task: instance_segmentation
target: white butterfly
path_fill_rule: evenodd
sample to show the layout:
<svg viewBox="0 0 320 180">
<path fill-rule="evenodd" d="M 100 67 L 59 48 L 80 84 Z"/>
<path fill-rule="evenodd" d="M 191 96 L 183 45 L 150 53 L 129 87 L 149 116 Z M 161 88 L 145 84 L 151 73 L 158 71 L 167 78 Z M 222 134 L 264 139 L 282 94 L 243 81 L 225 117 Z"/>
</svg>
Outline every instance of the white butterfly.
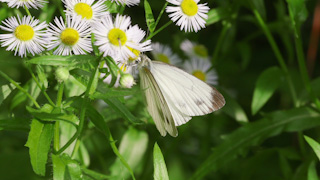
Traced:
<svg viewBox="0 0 320 180">
<path fill-rule="evenodd" d="M 148 110 L 153 119 L 158 130 L 162 136 L 166 136 L 167 132 L 172 136 L 176 137 L 179 134 L 176 127 L 186 123 L 194 116 L 198 116 L 208 114 L 221 108 L 225 105 L 225 99 L 215 88 L 210 86 L 201 80 L 174 66 L 157 61 L 152 61 L 143 54 L 139 66 L 139 71 L 141 87 L 145 92 Z"/>
</svg>

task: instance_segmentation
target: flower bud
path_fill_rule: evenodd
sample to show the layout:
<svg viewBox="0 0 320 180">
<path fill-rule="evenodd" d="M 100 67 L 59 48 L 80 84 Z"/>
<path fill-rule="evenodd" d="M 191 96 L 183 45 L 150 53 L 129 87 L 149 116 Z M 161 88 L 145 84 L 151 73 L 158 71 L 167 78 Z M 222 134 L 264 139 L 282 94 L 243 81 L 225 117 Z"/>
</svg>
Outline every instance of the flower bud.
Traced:
<svg viewBox="0 0 320 180">
<path fill-rule="evenodd" d="M 59 67 L 56 71 L 55 74 L 57 81 L 61 83 L 62 82 L 66 81 L 69 77 L 70 73 L 69 75 L 69 70 L 67 68 L 63 67 Z"/>
<path fill-rule="evenodd" d="M 133 76 L 130 74 L 123 74 L 120 78 L 120 83 L 121 87 L 126 88 L 131 88 L 134 84 L 135 86 L 135 82 Z"/>
</svg>

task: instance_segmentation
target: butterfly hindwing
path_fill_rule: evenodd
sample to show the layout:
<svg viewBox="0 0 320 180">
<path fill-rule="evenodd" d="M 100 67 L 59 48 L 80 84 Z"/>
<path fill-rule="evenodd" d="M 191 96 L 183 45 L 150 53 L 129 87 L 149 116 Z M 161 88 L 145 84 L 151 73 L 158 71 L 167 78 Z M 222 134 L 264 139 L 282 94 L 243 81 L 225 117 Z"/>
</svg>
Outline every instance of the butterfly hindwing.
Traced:
<svg viewBox="0 0 320 180">
<path fill-rule="evenodd" d="M 142 69 L 141 67 L 139 74 L 140 74 L 141 86 L 142 90 L 144 90 L 147 103 L 147 108 L 154 121 L 156 126 L 158 130 L 162 136 L 165 136 L 167 132 L 172 136 L 176 137 L 178 134 L 178 132 L 174 122 L 174 120 L 167 103 L 160 89 L 148 67 L 143 67 Z"/>
</svg>

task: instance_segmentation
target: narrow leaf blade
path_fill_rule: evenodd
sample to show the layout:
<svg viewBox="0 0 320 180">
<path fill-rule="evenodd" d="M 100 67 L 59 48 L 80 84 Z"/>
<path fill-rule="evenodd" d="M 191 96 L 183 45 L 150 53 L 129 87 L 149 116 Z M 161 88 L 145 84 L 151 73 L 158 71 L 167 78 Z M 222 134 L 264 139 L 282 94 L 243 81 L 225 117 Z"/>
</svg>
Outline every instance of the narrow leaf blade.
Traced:
<svg viewBox="0 0 320 180">
<path fill-rule="evenodd" d="M 320 144 L 318 142 L 311 138 L 307 136 L 304 136 L 305 139 L 312 148 L 316 155 L 319 159 L 320 161 Z"/>
<path fill-rule="evenodd" d="M 144 2 L 145 11 L 146 21 L 148 28 L 152 34 L 153 31 L 154 33 L 155 27 L 155 21 L 152 11 L 151 7 L 148 1 L 146 0 Z"/>
<path fill-rule="evenodd" d="M 153 154 L 154 166 L 154 179 L 157 180 L 169 180 L 169 178 L 166 166 L 163 155 L 162 154 L 161 150 L 157 143 L 155 143 L 154 148 Z"/>
</svg>

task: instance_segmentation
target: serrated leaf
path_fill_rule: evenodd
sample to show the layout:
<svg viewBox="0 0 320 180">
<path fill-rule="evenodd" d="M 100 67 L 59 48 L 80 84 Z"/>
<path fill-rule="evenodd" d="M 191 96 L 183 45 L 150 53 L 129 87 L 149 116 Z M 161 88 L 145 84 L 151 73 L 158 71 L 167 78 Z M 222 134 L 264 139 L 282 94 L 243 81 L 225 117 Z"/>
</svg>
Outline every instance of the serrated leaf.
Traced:
<svg viewBox="0 0 320 180">
<path fill-rule="evenodd" d="M 169 178 L 166 166 L 161 150 L 158 145 L 159 144 L 155 143 L 153 152 L 154 170 L 154 180 L 169 180 Z"/>
<path fill-rule="evenodd" d="M 268 138 L 281 134 L 283 132 L 293 132 L 302 131 L 311 128 L 316 127 L 320 125 L 320 114 L 312 109 L 306 108 L 299 108 L 286 111 L 278 111 L 270 114 L 266 117 L 257 121 L 246 124 L 242 127 L 231 133 L 223 142 L 223 143 L 215 147 L 214 151 L 211 154 L 199 167 L 190 179 L 203 179 L 205 175 L 224 166 L 226 164 L 236 158 L 238 154 L 248 148 L 258 144 L 262 142 Z"/>
<path fill-rule="evenodd" d="M 253 98 L 251 106 L 252 114 L 255 115 L 266 103 L 268 101 L 279 86 L 281 82 L 282 76 L 282 71 L 277 67 L 271 67 L 266 70 L 259 76 L 254 89 Z"/>
<path fill-rule="evenodd" d="M 318 142 L 311 138 L 307 136 L 304 136 L 305 139 L 312 148 L 319 160 L 320 160 L 320 144 Z"/>
<path fill-rule="evenodd" d="M 28 140 L 25 146 L 29 147 L 29 153 L 32 167 L 35 173 L 39 175 L 44 176 L 46 171 L 46 165 L 50 148 L 51 143 L 53 136 L 53 124 L 49 123 L 44 123 L 39 121 L 35 119 L 33 119 L 31 124 L 31 128 L 29 133 Z"/>
<path fill-rule="evenodd" d="M 26 63 L 33 64 L 43 65 L 58 66 L 62 66 L 72 68 L 81 67 L 90 63 L 95 62 L 95 61 L 97 57 L 89 55 L 79 55 L 65 56 L 51 55 L 49 56 L 44 56 L 36 57 L 32 59 L 27 61 Z"/>
<path fill-rule="evenodd" d="M 43 121 L 53 122 L 58 121 L 63 121 L 68 123 L 71 124 L 76 127 L 76 123 L 78 122 L 78 118 L 76 115 L 72 114 L 70 114 L 60 113 L 60 109 L 54 109 L 51 105 L 47 104 L 45 104 L 40 110 L 32 108 L 28 106 L 26 107 L 27 111 L 37 119 Z"/>
<path fill-rule="evenodd" d="M 148 28 L 151 33 L 154 32 L 155 28 L 155 21 L 152 11 L 151 7 L 148 1 L 146 0 L 144 0 L 144 4 L 145 12 L 146 21 Z"/>
<path fill-rule="evenodd" d="M 148 134 L 142 131 L 139 131 L 133 128 L 129 128 L 122 138 L 119 148 L 119 152 L 127 162 L 134 171 L 136 171 L 138 167 L 141 163 L 143 156 L 145 153 L 147 149 L 148 141 Z M 127 179 L 130 175 L 130 173 L 124 169 L 123 165 L 119 159 L 117 159 L 110 169 L 111 173 L 111 176 L 116 177 L 118 176 L 118 179 Z"/>
<path fill-rule="evenodd" d="M 2 103 L 10 94 L 16 87 L 12 84 L 8 84 L 6 85 L 2 85 L 0 88 L 0 104 L 2 104 Z"/>
<path fill-rule="evenodd" d="M 60 155 L 62 156 L 52 154 L 53 170 L 53 179 L 56 180 L 64 180 L 62 179 L 69 180 L 76 180 L 81 179 L 82 175 L 81 169 L 79 163 L 74 160 L 71 159 L 68 155 L 64 154 Z"/>
</svg>

